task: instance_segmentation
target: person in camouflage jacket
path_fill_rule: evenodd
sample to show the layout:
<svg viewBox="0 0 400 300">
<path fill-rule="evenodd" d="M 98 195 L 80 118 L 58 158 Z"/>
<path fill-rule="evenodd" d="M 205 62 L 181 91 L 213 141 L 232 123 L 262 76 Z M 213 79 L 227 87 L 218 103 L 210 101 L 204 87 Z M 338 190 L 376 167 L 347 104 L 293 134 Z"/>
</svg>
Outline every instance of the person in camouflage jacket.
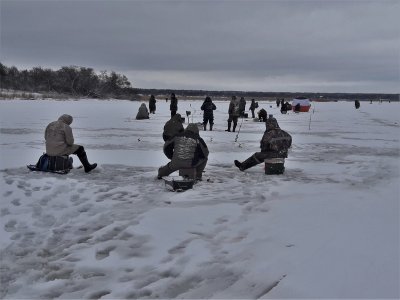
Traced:
<svg viewBox="0 0 400 300">
<path fill-rule="evenodd" d="M 239 168 L 241 172 L 260 163 L 263 163 L 265 159 L 276 158 L 287 158 L 288 150 L 291 146 L 292 142 L 292 138 L 290 134 L 280 128 L 278 123 L 276 119 L 275 119 L 271 114 L 266 123 L 266 129 L 260 143 L 261 152 L 257 152 L 243 162 L 240 162 L 237 160 L 234 161 L 235 166 Z"/>
<path fill-rule="evenodd" d="M 167 141 L 164 145 L 163 149 L 164 153 L 171 161 L 166 165 L 159 168 L 157 178 L 159 179 L 181 169 L 196 168 L 197 180 L 202 180 L 202 173 L 207 163 L 209 152 L 207 145 L 199 135 L 199 130 L 196 124 L 190 123 L 183 133 L 179 133 L 172 139 Z"/>
</svg>

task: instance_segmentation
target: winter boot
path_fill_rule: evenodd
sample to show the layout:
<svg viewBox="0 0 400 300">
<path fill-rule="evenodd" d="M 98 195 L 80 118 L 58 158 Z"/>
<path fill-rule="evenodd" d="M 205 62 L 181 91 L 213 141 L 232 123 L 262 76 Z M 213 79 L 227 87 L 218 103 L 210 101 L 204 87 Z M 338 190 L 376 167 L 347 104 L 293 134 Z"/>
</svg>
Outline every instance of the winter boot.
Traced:
<svg viewBox="0 0 400 300">
<path fill-rule="evenodd" d="M 210 123 L 210 131 L 212 131 L 213 127 L 213 123 Z"/>
<path fill-rule="evenodd" d="M 204 131 L 206 131 L 206 123 L 203 123 Z"/>
<path fill-rule="evenodd" d="M 233 127 L 233 131 L 234 133 L 237 126 L 237 124 L 234 124 Z"/>
<path fill-rule="evenodd" d="M 236 166 L 242 171 L 243 171 L 256 165 L 260 163 L 255 157 L 253 154 L 252 156 L 248 158 L 248 159 L 241 163 L 240 162 L 236 160 L 234 161 L 235 165 Z"/>
<path fill-rule="evenodd" d="M 231 127 L 231 122 L 228 122 L 228 129 L 226 130 L 224 130 L 230 132 L 231 130 L 230 131 Z"/>
<path fill-rule="evenodd" d="M 78 157 L 84 167 L 85 172 L 87 173 L 96 168 L 97 167 L 97 163 L 91 164 L 88 161 L 88 159 L 85 151 L 83 150 L 84 151 L 79 151 L 77 154 Z"/>
</svg>

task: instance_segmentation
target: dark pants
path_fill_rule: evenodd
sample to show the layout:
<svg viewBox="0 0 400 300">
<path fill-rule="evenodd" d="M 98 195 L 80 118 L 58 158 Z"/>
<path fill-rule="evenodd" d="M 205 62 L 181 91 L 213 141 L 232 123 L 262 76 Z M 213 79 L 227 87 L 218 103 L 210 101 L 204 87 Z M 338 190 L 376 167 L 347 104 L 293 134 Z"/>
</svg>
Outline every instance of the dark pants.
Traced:
<svg viewBox="0 0 400 300">
<path fill-rule="evenodd" d="M 174 114 L 175 116 L 177 111 L 175 110 L 171 110 L 171 118 L 172 116 L 173 118 Z"/>
<path fill-rule="evenodd" d="M 200 159 L 197 164 L 193 166 L 189 165 L 184 162 L 180 163 L 181 162 L 175 162 L 171 161 L 166 165 L 159 168 L 158 173 L 158 177 L 160 177 L 167 176 L 176 171 L 180 169 L 195 168 L 196 168 L 197 179 L 202 177 L 202 173 L 207 163 L 207 159 Z"/>
</svg>

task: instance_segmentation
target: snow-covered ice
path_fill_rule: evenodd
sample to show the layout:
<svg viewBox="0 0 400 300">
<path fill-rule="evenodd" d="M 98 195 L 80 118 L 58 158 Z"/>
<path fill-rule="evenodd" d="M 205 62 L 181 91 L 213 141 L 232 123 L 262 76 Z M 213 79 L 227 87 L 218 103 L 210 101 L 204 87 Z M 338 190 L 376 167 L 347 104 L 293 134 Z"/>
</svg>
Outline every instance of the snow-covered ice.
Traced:
<svg viewBox="0 0 400 300">
<path fill-rule="evenodd" d="M 169 116 L 169 102 L 158 100 L 156 114 L 149 120 L 135 120 L 139 102 L 108 100 L 55 101 L 51 100 L 35 101 L 0 101 L 1 132 L 1 200 L 0 205 L 1 297 L 9 299 L 68 298 L 240 298 L 244 299 L 273 298 L 399 298 L 399 169 L 399 103 L 361 103 L 361 108 L 355 111 L 353 102 L 314 103 L 309 113 L 281 115 L 274 102 L 260 102 L 260 106 L 275 115 L 281 127 L 293 136 L 293 146 L 286 161 L 284 175 L 265 176 L 262 164 L 241 173 L 233 164 L 234 159 L 243 160 L 259 149 L 259 142 L 264 131 L 264 124 L 244 119 L 236 142 L 237 133 L 225 133 L 228 103 L 216 101 L 214 131 L 200 131 L 201 135 L 209 146 L 210 154 L 203 181 L 196 184 L 193 189 L 182 193 L 168 192 L 162 180 L 155 179 L 158 167 L 168 162 L 162 151 L 162 129 Z M 31 172 L 26 168 L 27 164 L 35 163 L 44 150 L 44 128 L 65 112 L 75 117 L 72 126 L 76 142 L 85 146 L 90 161 L 100 164 L 97 169 L 88 174 L 76 168 L 67 175 Z M 191 110 L 190 122 L 202 122 L 201 101 L 179 101 L 179 113 L 186 117 L 185 111 Z M 74 155 L 74 167 L 81 165 Z"/>
</svg>

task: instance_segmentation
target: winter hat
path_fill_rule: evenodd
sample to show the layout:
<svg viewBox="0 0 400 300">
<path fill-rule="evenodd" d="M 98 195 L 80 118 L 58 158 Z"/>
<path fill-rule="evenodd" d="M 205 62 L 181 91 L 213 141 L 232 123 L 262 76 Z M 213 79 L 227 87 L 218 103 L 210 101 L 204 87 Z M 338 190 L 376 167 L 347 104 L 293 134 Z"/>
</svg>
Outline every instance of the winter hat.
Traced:
<svg viewBox="0 0 400 300">
<path fill-rule="evenodd" d="M 62 114 L 64 115 L 60 116 L 58 120 L 59 120 L 67 124 L 68 125 L 70 125 L 72 123 L 73 119 L 73 117 L 67 114 Z"/>
<path fill-rule="evenodd" d="M 196 124 L 192 123 L 191 123 L 186 127 L 186 131 L 190 131 L 198 135 L 199 134 L 199 130 Z"/>
</svg>

